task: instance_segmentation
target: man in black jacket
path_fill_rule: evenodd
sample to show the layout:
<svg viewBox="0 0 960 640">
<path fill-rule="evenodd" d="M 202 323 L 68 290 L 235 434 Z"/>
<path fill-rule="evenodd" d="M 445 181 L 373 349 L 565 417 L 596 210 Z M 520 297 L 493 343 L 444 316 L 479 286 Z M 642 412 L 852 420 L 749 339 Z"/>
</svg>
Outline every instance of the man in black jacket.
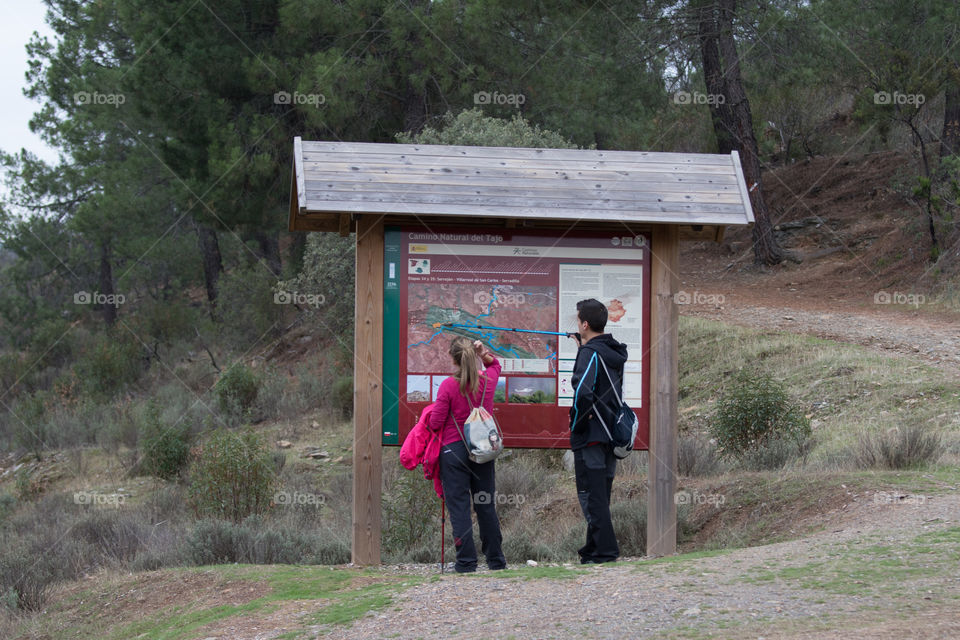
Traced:
<svg viewBox="0 0 960 640">
<path fill-rule="evenodd" d="M 570 410 L 571 430 L 570 442 L 574 457 L 575 476 L 579 502 L 587 522 L 586 544 L 578 551 L 583 564 L 615 561 L 619 555 L 619 549 L 613 529 L 609 507 L 613 480 L 616 470 L 616 460 L 610 438 L 597 416 L 598 411 L 607 424 L 613 424 L 618 408 L 617 396 L 622 396 L 623 367 L 627 357 L 627 347 L 604 332 L 607 319 L 607 308 L 594 298 L 577 302 L 577 308 L 581 346 L 578 350 L 571 381 L 574 392 L 574 400 Z M 600 359 L 605 363 L 616 389 L 612 389 Z"/>
</svg>

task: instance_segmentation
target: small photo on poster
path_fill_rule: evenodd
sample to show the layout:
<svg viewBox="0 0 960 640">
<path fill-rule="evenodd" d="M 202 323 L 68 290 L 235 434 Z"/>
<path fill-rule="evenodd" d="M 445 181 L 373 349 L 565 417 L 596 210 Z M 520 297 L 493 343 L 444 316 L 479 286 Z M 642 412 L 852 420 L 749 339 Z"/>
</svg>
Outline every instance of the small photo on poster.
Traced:
<svg viewBox="0 0 960 640">
<path fill-rule="evenodd" d="M 510 376 L 508 386 L 510 403 L 531 404 L 556 404 L 556 378 L 536 377 L 516 377 Z"/>
<path fill-rule="evenodd" d="M 494 398 L 494 403 L 501 403 L 506 402 L 506 378 L 500 377 L 497 382 Z M 432 401 L 436 401 L 439 388 L 443 381 L 450 376 L 432 376 L 433 383 L 431 397 Z M 428 378 L 431 376 L 422 376 Z"/>
<path fill-rule="evenodd" d="M 406 402 L 430 402 L 430 376 L 426 375 L 407 375 L 406 386 Z"/>
<path fill-rule="evenodd" d="M 500 377 L 497 382 L 494 398 L 494 403 L 502 403 L 506 402 L 506 378 Z"/>
</svg>

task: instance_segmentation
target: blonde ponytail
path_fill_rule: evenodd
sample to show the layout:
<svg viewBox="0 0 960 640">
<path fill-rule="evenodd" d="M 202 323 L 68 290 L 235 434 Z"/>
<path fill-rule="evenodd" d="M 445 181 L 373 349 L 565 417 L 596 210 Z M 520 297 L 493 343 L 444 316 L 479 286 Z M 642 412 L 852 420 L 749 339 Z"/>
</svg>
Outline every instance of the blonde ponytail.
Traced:
<svg viewBox="0 0 960 640">
<path fill-rule="evenodd" d="M 479 372 L 478 359 L 472 343 L 467 337 L 458 337 L 452 341 L 449 352 L 458 369 L 454 376 L 459 383 L 460 391 L 464 396 L 475 394 L 479 387 Z"/>
</svg>

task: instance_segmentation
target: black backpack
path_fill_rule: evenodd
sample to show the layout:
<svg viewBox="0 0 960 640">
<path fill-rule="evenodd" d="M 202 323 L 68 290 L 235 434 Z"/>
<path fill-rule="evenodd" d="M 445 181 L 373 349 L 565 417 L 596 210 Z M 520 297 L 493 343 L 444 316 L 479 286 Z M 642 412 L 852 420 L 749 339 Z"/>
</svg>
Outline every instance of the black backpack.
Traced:
<svg viewBox="0 0 960 640">
<path fill-rule="evenodd" d="M 608 425 L 594 403 L 594 412 L 604 429 L 613 446 L 614 455 L 621 459 L 626 458 L 632 451 L 638 430 L 639 422 L 637 416 L 617 392 L 616 386 L 602 357 L 597 357 L 603 367 L 617 400 L 618 408 L 613 419 L 613 424 Z"/>
</svg>

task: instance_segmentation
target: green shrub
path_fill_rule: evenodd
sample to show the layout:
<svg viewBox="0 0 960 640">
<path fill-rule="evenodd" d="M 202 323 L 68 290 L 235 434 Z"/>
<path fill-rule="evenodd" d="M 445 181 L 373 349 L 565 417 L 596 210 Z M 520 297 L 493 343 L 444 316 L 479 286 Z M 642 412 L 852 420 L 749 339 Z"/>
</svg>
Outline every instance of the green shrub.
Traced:
<svg viewBox="0 0 960 640">
<path fill-rule="evenodd" d="M 329 394 L 331 372 L 323 371 L 319 376 L 302 363 L 295 367 L 294 374 L 295 387 L 291 389 L 287 389 L 281 398 L 278 410 L 280 417 L 288 418 L 299 416 L 308 411 L 315 409 L 323 403 L 325 399 Z"/>
<path fill-rule="evenodd" d="M 196 524 L 187 538 L 188 560 L 197 565 L 204 565 L 228 563 L 271 564 L 341 564 L 349 561 L 350 555 L 349 546 L 340 538 L 268 526 L 258 516 L 251 516 L 239 524 L 220 520 L 204 520 Z"/>
<path fill-rule="evenodd" d="M 19 501 L 25 502 L 29 502 L 38 498 L 43 494 L 45 487 L 42 477 L 29 467 L 23 467 L 17 471 L 14 477 L 16 496 Z"/>
<path fill-rule="evenodd" d="M 722 469 L 716 446 L 706 439 L 696 434 L 682 434 L 678 440 L 677 470 L 679 475 L 687 477 L 704 477 L 719 473 Z"/>
<path fill-rule="evenodd" d="M 113 405 L 98 433 L 98 444 L 111 454 L 118 455 L 121 445 L 129 449 L 137 449 L 140 429 L 134 415 L 135 409 L 139 407 L 131 399 L 125 399 Z"/>
<path fill-rule="evenodd" d="M 644 556 L 646 552 L 647 522 L 647 507 L 645 499 L 631 499 L 612 502 L 610 506 L 610 513 L 621 556 L 628 557 Z"/>
<path fill-rule="evenodd" d="M 548 129 L 541 129 L 539 125 L 532 125 L 519 114 L 515 114 L 509 120 L 486 115 L 480 108 L 475 107 L 471 109 L 465 109 L 455 115 L 449 111 L 444 115 L 438 127 L 426 126 L 418 133 L 406 132 L 397 134 L 397 140 L 402 143 L 524 147 L 566 148 L 577 149 L 577 145 L 559 133 Z M 587 148 L 594 148 L 594 144 Z"/>
<path fill-rule="evenodd" d="M 293 306 L 275 303 L 274 290 L 277 280 L 262 263 L 250 263 L 224 272 L 221 276 L 217 301 L 217 311 L 220 321 L 216 330 L 221 340 L 240 345 L 245 349 L 261 340 L 277 334 L 283 325 L 283 314 Z M 245 258 L 251 254 L 243 251 L 241 256 Z M 222 246 L 227 251 L 225 242 Z"/>
<path fill-rule="evenodd" d="M 50 586 L 55 582 L 56 576 L 42 557 L 36 559 L 26 549 L 15 547 L 5 549 L 0 557 L 0 596 L 8 609 L 15 609 L 23 611 L 40 611 L 46 602 Z"/>
<path fill-rule="evenodd" d="M 26 389 L 24 383 L 24 377 L 28 372 L 29 368 L 29 364 L 23 361 L 19 354 L 13 353 L 2 353 L 0 356 L 0 389 L 3 389 L 7 398 L 14 397 L 20 392 Z M 5 401 L 9 404 L 9 399 Z"/>
<path fill-rule="evenodd" d="M 47 421 L 48 407 L 54 403 L 54 395 L 47 391 L 39 391 L 23 396 L 11 409 L 11 421 L 13 439 L 15 443 L 30 450 L 39 460 L 49 444 L 50 436 Z"/>
<path fill-rule="evenodd" d="M 325 333 L 339 336 L 348 346 L 353 344 L 354 311 L 355 299 L 355 243 L 353 239 L 335 234 L 309 234 L 306 240 L 302 271 L 293 278 L 276 284 L 275 292 L 283 298 L 283 293 L 295 293 L 318 296 L 314 299 L 323 303 L 301 305 L 302 312 L 312 324 L 322 327 Z M 293 308 L 292 304 L 277 306 Z"/>
<path fill-rule="evenodd" d="M 230 415 L 235 415 L 239 412 L 244 415 L 248 415 L 259 393 L 261 379 L 254 370 L 242 363 L 237 362 L 222 373 L 214 388 L 220 410 L 224 413 Z"/>
<path fill-rule="evenodd" d="M 101 335 L 94 339 L 93 344 L 77 359 L 75 367 L 77 378 L 83 382 L 84 391 L 92 396 L 102 398 L 109 397 L 122 390 L 139 379 L 145 368 L 145 363 L 140 345 L 130 336 L 112 332 L 109 334 Z"/>
<path fill-rule="evenodd" d="M 526 524 L 513 529 L 510 533 L 503 536 L 503 551 L 508 563 L 522 564 L 528 560 L 543 561 L 554 561 L 562 559 L 559 555 L 559 550 L 542 537 L 542 531 L 530 524 Z"/>
<path fill-rule="evenodd" d="M 874 468 L 905 469 L 921 467 L 936 462 L 945 450 L 941 433 L 917 425 L 913 425 L 902 428 L 894 428 L 882 433 L 871 434 L 865 431 L 860 434 L 856 454 L 856 463 L 859 468 Z"/>
<path fill-rule="evenodd" d="M 796 443 L 798 450 L 806 450 L 811 431 L 809 420 L 803 414 L 789 399 L 783 387 L 769 375 L 761 373 L 755 374 L 742 370 L 719 399 L 716 413 L 710 425 L 711 434 L 716 440 L 721 454 L 739 459 L 775 440 L 786 440 Z"/>
<path fill-rule="evenodd" d="M 136 513 L 123 511 L 116 509 L 86 509 L 82 515 L 73 523 L 69 531 L 70 537 L 94 551 L 94 558 L 86 558 L 90 564 L 129 563 L 148 542 L 154 529 L 153 525 Z"/>
<path fill-rule="evenodd" d="M 536 500 L 554 487 L 559 477 L 559 471 L 550 471 L 548 464 L 554 464 L 562 455 L 559 451 L 541 450 L 544 452 L 524 451 L 518 455 L 511 456 L 500 463 L 496 471 L 496 489 L 502 501 L 498 505 L 498 511 L 502 514 L 517 508 L 521 508 L 525 505 L 532 505 Z"/>
<path fill-rule="evenodd" d="M 249 540 L 250 533 L 249 528 L 220 520 L 206 520 L 198 523 L 192 530 L 187 540 L 188 556 L 191 562 L 197 565 L 204 565 L 240 562 L 244 560 L 250 545 Z"/>
<path fill-rule="evenodd" d="M 182 303 L 168 301 L 149 301 L 141 305 L 137 312 L 136 321 L 137 334 L 144 336 L 144 340 L 152 343 L 155 339 L 170 345 L 174 340 L 192 338 L 196 335 L 194 329 L 197 324 L 200 311 Z"/>
<path fill-rule="evenodd" d="M 261 435 L 249 430 L 238 433 L 220 429 L 213 432 L 200 447 L 199 454 L 191 467 L 188 499 L 195 513 L 200 516 L 219 518 L 239 522 L 250 515 L 264 513 L 269 507 L 277 481 L 272 454 Z"/>
<path fill-rule="evenodd" d="M 171 426 L 164 425 L 160 419 L 160 409 L 157 403 L 151 400 L 145 410 L 144 420 L 139 438 L 140 450 L 140 472 L 163 479 L 170 480 L 179 476 L 188 463 L 191 436 L 189 426 L 181 422 Z"/>
<path fill-rule="evenodd" d="M 354 389 L 352 376 L 343 376 L 338 378 L 334 384 L 333 391 L 333 400 L 334 408 L 340 411 L 344 417 L 350 417 L 353 412 L 353 395 Z"/>
<path fill-rule="evenodd" d="M 799 458 L 805 458 L 812 445 L 812 440 L 808 438 L 800 440 L 793 439 L 789 437 L 778 436 L 769 439 L 749 450 L 739 459 L 740 464 L 744 469 L 752 471 L 761 471 L 780 470 L 787 466 L 790 462 Z"/>
<path fill-rule="evenodd" d="M 33 329 L 29 344 L 30 360 L 38 368 L 59 367 L 70 361 L 76 348 L 76 337 L 71 330 L 70 322 L 61 318 L 56 318 L 43 321 Z"/>
<path fill-rule="evenodd" d="M 410 552 L 420 547 L 439 549 L 440 511 L 440 502 L 433 488 L 433 483 L 424 479 L 421 472 L 394 469 L 395 475 L 386 477 L 386 490 L 383 497 L 383 528 L 382 539 L 385 555 L 392 561 L 411 561 Z"/>
<path fill-rule="evenodd" d="M 13 494 L 3 492 L 5 493 L 0 493 L 0 527 L 5 522 L 8 517 L 15 509 L 17 505 L 17 497 Z"/>
</svg>

